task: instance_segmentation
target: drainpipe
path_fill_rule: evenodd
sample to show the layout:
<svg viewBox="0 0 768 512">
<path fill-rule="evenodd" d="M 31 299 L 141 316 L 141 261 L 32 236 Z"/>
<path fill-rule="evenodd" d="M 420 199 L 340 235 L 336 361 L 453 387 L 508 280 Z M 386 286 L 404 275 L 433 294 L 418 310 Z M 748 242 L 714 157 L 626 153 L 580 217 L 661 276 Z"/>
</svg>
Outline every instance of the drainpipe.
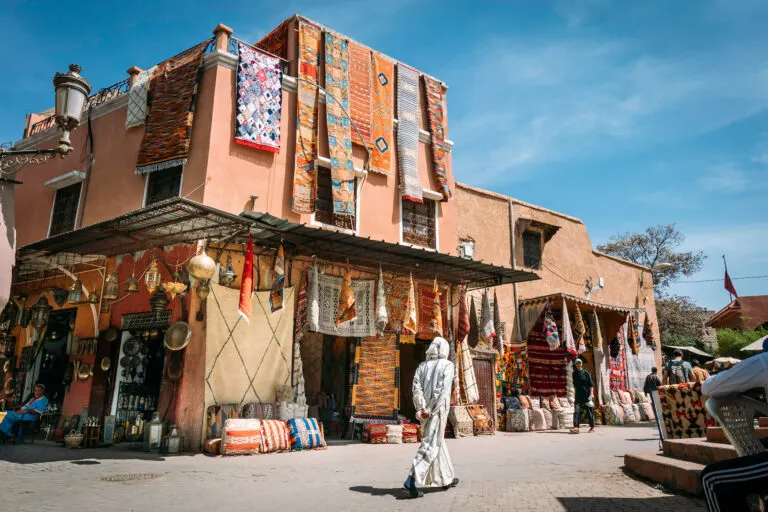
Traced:
<svg viewBox="0 0 768 512">
<path fill-rule="evenodd" d="M 511 265 L 513 270 L 516 270 L 516 246 L 514 224 L 514 209 L 513 202 L 508 198 L 509 218 L 510 246 L 511 254 Z M 522 332 L 520 329 L 518 288 L 516 281 L 513 285 L 513 292 L 515 312 L 514 323 L 517 327 L 516 329 L 518 337 L 518 341 L 522 341 Z"/>
</svg>

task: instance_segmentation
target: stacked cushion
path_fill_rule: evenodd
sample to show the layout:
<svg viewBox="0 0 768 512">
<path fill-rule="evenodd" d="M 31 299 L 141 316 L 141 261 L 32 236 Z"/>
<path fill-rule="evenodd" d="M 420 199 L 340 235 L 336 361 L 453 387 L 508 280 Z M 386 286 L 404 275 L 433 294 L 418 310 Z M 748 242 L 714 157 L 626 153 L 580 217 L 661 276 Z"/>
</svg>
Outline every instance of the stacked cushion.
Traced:
<svg viewBox="0 0 768 512">
<path fill-rule="evenodd" d="M 268 453 L 289 451 L 291 447 L 287 426 L 285 422 L 280 420 L 262 420 L 262 436 L 261 453 Z"/>
<path fill-rule="evenodd" d="M 647 418 L 647 419 L 651 421 L 655 421 L 655 415 L 652 406 L 653 405 L 649 402 L 643 402 L 639 404 L 642 412 Z"/>
<path fill-rule="evenodd" d="M 473 419 L 474 435 L 490 435 L 494 434 L 494 424 L 484 405 L 474 404 L 466 406 L 469 416 Z"/>
<path fill-rule="evenodd" d="M 632 404 L 628 404 L 622 403 L 620 406 L 623 412 L 623 418 L 625 423 L 629 423 L 636 422 L 633 409 Z"/>
<path fill-rule="evenodd" d="M 642 421 L 642 417 L 640 408 L 638 404 L 633 403 L 631 405 L 633 413 L 634 419 L 637 422 Z"/>
<path fill-rule="evenodd" d="M 407 423 L 402 425 L 402 443 L 418 443 L 418 426 L 414 424 Z"/>
<path fill-rule="evenodd" d="M 521 409 L 513 410 L 511 409 L 506 411 L 506 424 L 508 432 L 526 432 L 530 430 L 529 421 L 529 409 Z"/>
<path fill-rule="evenodd" d="M 567 409 L 559 409 L 557 412 L 557 420 L 559 429 L 570 429 L 574 427 L 573 420 L 573 415 L 574 411 L 571 407 Z"/>
<path fill-rule="evenodd" d="M 546 429 L 546 423 L 544 415 L 541 409 L 531 409 L 529 412 L 529 427 L 531 431 L 538 431 Z"/>
<path fill-rule="evenodd" d="M 363 428 L 364 436 L 367 430 L 367 438 L 369 443 L 374 444 L 387 444 L 387 425 L 383 423 L 372 423 L 370 424 L 366 423 Z"/>
<path fill-rule="evenodd" d="M 553 428 L 553 416 L 552 411 L 547 408 L 542 408 L 541 411 L 543 413 L 545 424 L 545 429 L 550 430 Z"/>
<path fill-rule="evenodd" d="M 403 444 L 403 425 L 386 425 L 386 434 L 387 444 Z"/>
<path fill-rule="evenodd" d="M 220 453 L 223 455 L 250 455 L 259 453 L 262 443 L 261 424 L 260 420 L 252 419 L 229 419 L 225 422 L 221 444 Z"/>
<path fill-rule="evenodd" d="M 624 425 L 624 414 L 622 408 L 618 405 L 611 403 L 604 407 L 604 412 L 605 420 L 607 425 Z"/>
<path fill-rule="evenodd" d="M 529 399 L 531 403 L 531 408 L 534 409 L 540 409 L 541 407 L 541 402 L 539 397 L 529 397 Z"/>
<path fill-rule="evenodd" d="M 520 395 L 519 399 L 523 408 L 526 409 L 530 409 L 532 408 L 532 404 L 530 398 L 526 395 Z"/>
<path fill-rule="evenodd" d="M 322 431 L 315 418 L 296 418 L 286 421 L 288 431 L 291 450 L 322 449 L 327 447 Z"/>
</svg>

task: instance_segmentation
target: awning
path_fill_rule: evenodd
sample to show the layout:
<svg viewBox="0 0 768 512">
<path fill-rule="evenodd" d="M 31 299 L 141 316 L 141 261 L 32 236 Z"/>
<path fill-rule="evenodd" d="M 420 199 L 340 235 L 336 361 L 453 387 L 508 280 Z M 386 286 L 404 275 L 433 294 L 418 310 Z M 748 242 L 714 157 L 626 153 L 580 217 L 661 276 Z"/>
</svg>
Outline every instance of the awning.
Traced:
<svg viewBox="0 0 768 512">
<path fill-rule="evenodd" d="M 558 292 L 552 294 L 526 299 L 519 300 L 520 305 L 539 303 L 545 302 L 549 300 L 555 306 L 564 299 L 567 301 L 579 304 L 587 309 L 592 309 L 598 311 L 623 313 L 627 314 L 631 313 L 644 312 L 645 308 L 631 308 L 604 304 Z"/>
<path fill-rule="evenodd" d="M 518 231 L 521 233 L 531 228 L 541 231 L 544 235 L 544 241 L 547 242 L 555 235 L 560 228 L 559 226 L 528 218 L 519 218 L 517 222 L 518 224 Z"/>
<path fill-rule="evenodd" d="M 433 251 L 321 229 L 287 221 L 265 213 L 247 212 L 236 215 L 183 198 L 173 198 L 87 227 L 39 241 L 20 248 L 18 254 L 20 272 L 53 259 L 72 261 L 130 253 L 151 248 L 207 240 L 218 242 L 245 243 L 250 232 L 257 244 L 276 249 L 283 241 L 288 256 L 306 255 L 332 261 L 349 261 L 352 265 L 367 266 L 404 274 L 411 272 L 432 277 L 453 284 L 467 284 L 471 289 L 539 279 L 534 273 L 483 263 Z"/>
<path fill-rule="evenodd" d="M 746 352 L 764 352 L 764 344 L 768 339 L 768 335 L 763 337 L 762 337 L 754 342 L 747 345 L 740 350 Z"/>
<path fill-rule="evenodd" d="M 674 350 L 677 349 L 686 352 L 686 351 L 692 354 L 712 359 L 714 356 L 694 347 L 690 346 L 679 346 L 663 345 L 663 349 L 670 349 Z"/>
</svg>

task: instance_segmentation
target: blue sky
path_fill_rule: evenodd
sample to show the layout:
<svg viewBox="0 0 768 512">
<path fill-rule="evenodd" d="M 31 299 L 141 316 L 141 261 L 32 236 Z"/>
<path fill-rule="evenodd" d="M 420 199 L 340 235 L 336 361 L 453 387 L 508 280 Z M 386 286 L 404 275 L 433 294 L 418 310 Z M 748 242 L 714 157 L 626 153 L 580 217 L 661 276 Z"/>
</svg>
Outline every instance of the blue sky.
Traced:
<svg viewBox="0 0 768 512">
<path fill-rule="evenodd" d="M 224 3 L 189 1 L 80 2 L 75 8 L 63 2 L 11 0 L 4 8 L 2 23 L 6 74 L 0 85 L 0 142 L 19 139 L 25 114 L 53 106 L 51 75 L 76 61 L 96 89 L 121 80 L 130 66 L 147 67 L 210 36 L 212 28 L 220 21 L 234 28 L 236 37 L 253 42 L 296 11 L 447 82 L 450 135 L 455 142 L 454 169 L 456 179 L 580 217 L 589 228 L 594 245 L 619 232 L 641 230 L 650 225 L 674 223 L 687 235 L 686 248 L 703 250 L 709 258 L 695 280 L 722 278 L 722 253 L 726 253 L 732 277 L 768 275 L 768 220 L 765 214 L 768 174 L 768 3 L 760 0 L 662 1 L 635 2 L 600 0 L 537 2 L 529 1 L 487 2 L 394 0 L 390 2 L 358 2 L 351 0 Z M 688 295 L 704 306 L 719 310 L 729 299 L 720 282 L 675 284 L 672 292 Z M 740 295 L 768 294 L 768 279 L 734 280 Z"/>
</svg>

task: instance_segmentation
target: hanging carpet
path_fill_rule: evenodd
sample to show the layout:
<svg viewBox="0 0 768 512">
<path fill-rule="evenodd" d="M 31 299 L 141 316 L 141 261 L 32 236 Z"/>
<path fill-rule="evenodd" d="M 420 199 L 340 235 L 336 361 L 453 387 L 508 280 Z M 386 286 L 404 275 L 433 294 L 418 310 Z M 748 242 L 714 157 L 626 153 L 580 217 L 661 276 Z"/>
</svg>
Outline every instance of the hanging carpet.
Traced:
<svg viewBox="0 0 768 512">
<path fill-rule="evenodd" d="M 615 337 L 611 341 L 609 353 L 609 368 L 610 390 L 614 390 L 627 391 L 625 343 L 626 339 L 624 333 L 624 327 L 622 326 Z"/>
<path fill-rule="evenodd" d="M 423 203 L 422 187 L 419 180 L 418 165 L 419 137 L 419 103 L 418 99 L 419 87 L 418 72 L 399 63 L 398 67 L 397 98 L 397 112 L 398 116 L 397 141 L 398 170 L 402 199 Z"/>
<path fill-rule="evenodd" d="M 354 363 L 357 367 L 356 372 L 356 382 L 353 386 L 351 405 L 353 416 L 396 418 L 399 407 L 399 344 L 396 333 L 363 338 L 357 342 Z"/>
<path fill-rule="evenodd" d="M 149 69 L 141 71 L 138 75 L 128 91 L 128 99 L 126 111 L 126 119 L 125 128 L 128 129 L 139 126 L 143 126 L 146 122 L 149 110 L 147 102 L 151 77 L 156 69 L 156 65 Z"/>
<path fill-rule="evenodd" d="M 373 144 L 371 158 L 371 171 L 384 174 L 390 174 L 392 165 L 393 122 L 394 110 L 394 63 L 386 57 L 374 52 L 373 56 L 373 94 L 372 101 L 373 105 L 372 118 L 372 134 Z"/>
<path fill-rule="evenodd" d="M 282 73 L 280 60 L 253 49 L 249 46 L 238 42 L 239 61 L 236 78 L 236 99 L 237 97 L 235 143 L 249 147 L 275 153 L 279 153 L 282 97 Z"/>
<path fill-rule="evenodd" d="M 544 322 L 540 320 L 533 328 L 527 339 L 527 349 L 530 392 L 531 396 L 566 396 L 566 367 L 567 363 L 565 351 L 561 346 L 554 350 L 550 349 L 544 327 Z"/>
<path fill-rule="evenodd" d="M 317 280 L 319 297 L 320 311 L 319 327 L 318 332 L 335 336 L 357 337 L 374 336 L 376 332 L 374 306 L 375 280 L 353 280 L 350 287 L 354 293 L 357 318 L 341 326 L 336 327 L 336 316 L 342 284 L 342 278 L 328 275 L 320 275 Z"/>
<path fill-rule="evenodd" d="M 433 175 L 438 186 L 438 190 L 443 197 L 442 201 L 447 201 L 453 197 L 448 181 L 447 172 L 447 152 L 445 148 L 445 126 L 444 101 L 444 88 L 441 82 L 431 77 L 424 75 L 428 121 L 431 138 L 432 165 Z"/>
<path fill-rule="evenodd" d="M 371 51 L 358 43 L 349 41 L 349 89 L 350 107 L 349 112 L 351 120 L 354 124 L 352 140 L 356 143 L 362 143 L 369 147 L 371 143 L 372 99 L 372 70 Z M 363 140 L 359 141 L 361 136 Z"/>
<path fill-rule="evenodd" d="M 434 309 L 434 300 L 435 294 L 433 286 L 419 284 L 417 294 L 418 323 L 419 329 L 418 336 L 421 338 L 430 339 L 434 337 L 435 333 L 430 327 L 436 316 Z M 448 316 L 447 307 L 448 301 L 447 288 L 440 289 L 441 328 L 442 332 L 447 332 L 447 322 Z"/>
</svg>

